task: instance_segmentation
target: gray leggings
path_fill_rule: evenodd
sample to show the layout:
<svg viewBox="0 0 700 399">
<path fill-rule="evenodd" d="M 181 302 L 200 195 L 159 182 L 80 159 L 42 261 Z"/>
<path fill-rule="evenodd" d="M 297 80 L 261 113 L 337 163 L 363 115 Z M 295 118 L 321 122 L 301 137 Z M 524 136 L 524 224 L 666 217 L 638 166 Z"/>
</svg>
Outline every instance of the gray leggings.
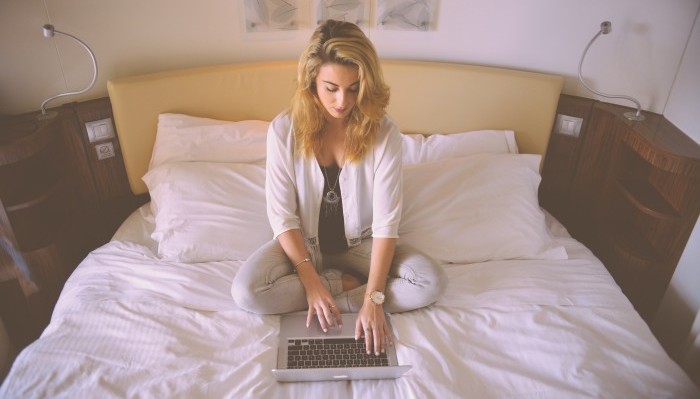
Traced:
<svg viewBox="0 0 700 399">
<path fill-rule="evenodd" d="M 308 309 L 305 289 L 299 278 L 294 272 L 290 261 L 278 241 L 273 239 L 253 253 L 243 265 L 235 277 L 232 286 L 232 296 L 240 307 L 251 312 L 263 314 L 283 314 Z M 445 273 L 441 266 L 428 256 L 409 246 L 397 244 L 387 283 L 384 310 L 391 313 L 411 310 L 426 306 L 435 302 L 443 292 L 447 283 Z M 365 285 L 343 293 L 340 279 L 342 270 L 367 277 L 369 273 L 372 242 L 372 238 L 362 240 L 360 245 L 353 247 L 342 253 L 330 255 L 326 254 L 314 256 L 316 269 L 320 271 L 321 280 L 334 297 L 341 312 L 358 312 L 363 304 L 366 289 Z"/>
</svg>

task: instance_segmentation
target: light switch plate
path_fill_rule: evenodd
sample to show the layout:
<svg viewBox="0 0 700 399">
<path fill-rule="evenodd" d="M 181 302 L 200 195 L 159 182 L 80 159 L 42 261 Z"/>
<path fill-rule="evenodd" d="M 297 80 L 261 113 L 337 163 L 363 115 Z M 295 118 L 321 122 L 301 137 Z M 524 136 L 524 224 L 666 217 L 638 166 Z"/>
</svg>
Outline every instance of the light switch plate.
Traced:
<svg viewBox="0 0 700 399">
<path fill-rule="evenodd" d="M 557 114 L 556 122 L 555 127 L 555 132 L 559 134 L 571 136 L 575 137 L 579 137 L 583 119 L 581 118 L 571 116 L 562 114 Z"/>
<path fill-rule="evenodd" d="M 107 143 L 103 143 L 95 145 L 95 149 L 97 153 L 98 160 L 101 160 L 114 157 L 115 156 L 114 147 L 112 142 L 105 142 Z"/>
<path fill-rule="evenodd" d="M 105 118 L 107 119 L 98 120 L 85 123 L 86 128 L 90 143 L 105 140 L 113 139 L 115 135 L 111 118 Z"/>
</svg>

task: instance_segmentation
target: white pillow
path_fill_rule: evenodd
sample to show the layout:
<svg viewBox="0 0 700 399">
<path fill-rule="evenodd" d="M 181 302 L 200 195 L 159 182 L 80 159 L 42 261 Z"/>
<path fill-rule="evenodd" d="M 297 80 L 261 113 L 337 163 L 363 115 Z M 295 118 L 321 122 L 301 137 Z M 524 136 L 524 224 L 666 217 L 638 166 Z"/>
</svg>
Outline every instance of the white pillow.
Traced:
<svg viewBox="0 0 700 399">
<path fill-rule="evenodd" d="M 266 156 L 266 136 L 269 122 L 253 120 L 235 122 L 223 121 L 180 114 L 171 114 L 167 113 L 159 115 L 156 137 L 150 164 L 149 170 L 168 162 L 194 161 L 201 162 L 227 162 L 250 163 L 264 161 Z"/>
<path fill-rule="evenodd" d="M 555 244 L 546 227 L 544 214 L 538 203 L 537 191 L 541 178 L 538 171 L 541 156 L 537 155 L 493 154 L 476 154 L 465 157 L 447 159 L 436 162 L 418 164 L 404 167 L 404 203 L 402 219 L 399 231 L 400 241 L 414 246 L 442 262 L 469 263 L 493 260 L 518 259 L 568 259 L 564 247 Z"/>
<path fill-rule="evenodd" d="M 176 162 L 162 165 L 150 170 L 143 178 L 149 189 L 156 227 L 151 237 L 158 242 L 158 255 L 165 260 L 190 263 L 225 260 L 244 260 L 262 245 L 272 239 L 273 235 L 266 214 L 264 185 L 265 181 L 265 170 L 262 166 L 250 164 L 188 162 Z"/>
<path fill-rule="evenodd" d="M 519 153 L 513 130 L 481 130 L 476 131 L 448 134 L 436 134 L 425 136 L 418 134 L 403 134 L 403 165 L 409 165 L 437 161 L 443 159 L 460 157 L 478 153 Z"/>
</svg>

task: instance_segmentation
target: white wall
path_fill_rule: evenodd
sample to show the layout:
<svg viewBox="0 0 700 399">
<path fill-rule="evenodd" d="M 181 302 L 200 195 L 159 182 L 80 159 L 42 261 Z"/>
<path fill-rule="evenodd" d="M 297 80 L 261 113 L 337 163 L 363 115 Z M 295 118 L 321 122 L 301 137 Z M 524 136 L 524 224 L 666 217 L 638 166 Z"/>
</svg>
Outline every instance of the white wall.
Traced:
<svg viewBox="0 0 700 399">
<path fill-rule="evenodd" d="M 700 331 L 690 331 L 700 309 L 700 219 L 696 225 L 674 275 L 669 289 L 663 299 L 653 325 L 655 332 L 666 348 L 675 358 L 682 361 L 683 358 L 694 359 L 695 364 L 688 364 L 688 368 L 700 369 L 698 352 L 700 340 L 686 338 L 688 334 L 699 335 Z M 696 17 L 695 27 L 693 29 L 665 110 L 664 115 L 673 123 L 700 144 L 700 91 L 700 26 L 700 12 Z M 696 356 L 688 356 L 688 352 L 695 352 Z"/>
<path fill-rule="evenodd" d="M 682 58 L 675 82 L 666 107 L 663 113 L 669 120 L 697 142 L 700 143 L 700 98 L 700 54 L 700 22 L 697 20 L 700 14 L 696 14 L 696 21 L 693 29 L 688 41 L 687 48 Z"/>
<path fill-rule="evenodd" d="M 613 33 L 601 37 L 590 51 L 584 66 L 584 74 L 596 88 L 616 94 L 621 93 L 636 97 L 648 111 L 662 112 L 698 8 L 698 0 L 601 0 L 579 1 L 543 0 L 526 2 L 518 0 L 440 0 L 436 30 L 429 32 L 380 31 L 371 26 L 369 33 L 383 58 L 424 59 L 494 65 L 561 74 L 566 77 L 564 93 L 587 96 L 576 79 L 579 57 L 584 47 L 598 30 L 601 21 L 608 19 L 613 22 Z M 209 0 L 202 2 L 187 0 L 94 0 L 0 0 L 0 114 L 14 114 L 38 109 L 43 99 L 59 92 L 83 87 L 90 79 L 90 63 L 80 47 L 65 38 L 44 39 L 40 27 L 49 21 L 59 29 L 76 35 L 93 47 L 100 65 L 100 75 L 95 89 L 80 99 L 106 96 L 106 79 L 167 69 L 253 60 L 293 59 L 298 56 L 310 33 L 310 25 L 299 31 L 280 35 L 244 34 L 241 0 Z M 308 11 L 311 0 L 299 0 Z"/>
<path fill-rule="evenodd" d="M 578 62 L 584 47 L 597 31 L 602 20 L 611 20 L 614 28 L 609 35 L 601 36 L 590 50 L 584 66 L 584 74 L 594 88 L 614 94 L 626 94 L 637 98 L 646 110 L 663 114 L 700 143 L 700 85 L 697 72 L 700 67 L 700 42 L 698 28 L 693 29 L 700 4 L 700 0 L 595 0 L 585 1 L 563 0 L 439 0 L 437 28 L 429 32 L 377 31 L 372 24 L 368 32 L 382 57 L 484 64 L 560 74 L 566 77 L 564 93 L 592 97 L 577 81 Z M 88 94 L 63 101 L 81 100 L 106 96 L 106 81 L 112 78 L 176 68 L 246 61 L 297 58 L 311 31 L 309 24 L 299 31 L 280 34 L 246 34 L 243 29 L 241 0 L 111 0 L 0 0 L 0 114 L 14 114 L 37 110 L 43 99 L 60 92 L 85 86 L 90 79 L 90 62 L 80 48 L 64 38 L 43 39 L 41 26 L 49 21 L 58 29 L 77 35 L 92 47 L 98 58 L 100 73 L 96 87 Z M 676 297 L 693 311 L 699 308 L 700 230 L 697 226 L 662 306 L 662 312 L 673 316 L 679 302 L 668 298 Z M 684 54 L 692 30 L 692 40 Z M 311 1 L 299 0 L 307 6 Z"/>
</svg>

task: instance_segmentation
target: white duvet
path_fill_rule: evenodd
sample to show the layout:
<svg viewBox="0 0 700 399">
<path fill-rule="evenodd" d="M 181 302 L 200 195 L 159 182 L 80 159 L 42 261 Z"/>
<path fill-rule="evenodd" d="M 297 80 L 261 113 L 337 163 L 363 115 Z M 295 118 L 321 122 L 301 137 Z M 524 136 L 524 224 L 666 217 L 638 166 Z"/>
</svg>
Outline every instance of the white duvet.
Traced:
<svg viewBox="0 0 700 399">
<path fill-rule="evenodd" d="M 168 263 L 157 259 L 147 239 L 148 223 L 136 212 L 111 242 L 91 253 L 69 278 L 50 323 L 41 338 L 21 353 L 0 390 L 0 398 L 489 398 L 699 398 L 700 393 L 683 371 L 668 357 L 599 261 L 569 236 L 557 222 L 551 221 L 557 240 L 567 248 L 569 260 L 525 260 L 445 265 L 450 284 L 443 298 L 428 308 L 391 316 L 400 363 L 414 366 L 405 376 L 397 380 L 344 382 L 276 383 L 270 371 L 276 363 L 278 316 L 259 316 L 238 309 L 229 294 L 231 281 L 241 262 L 221 262 L 194 264 Z"/>
</svg>

